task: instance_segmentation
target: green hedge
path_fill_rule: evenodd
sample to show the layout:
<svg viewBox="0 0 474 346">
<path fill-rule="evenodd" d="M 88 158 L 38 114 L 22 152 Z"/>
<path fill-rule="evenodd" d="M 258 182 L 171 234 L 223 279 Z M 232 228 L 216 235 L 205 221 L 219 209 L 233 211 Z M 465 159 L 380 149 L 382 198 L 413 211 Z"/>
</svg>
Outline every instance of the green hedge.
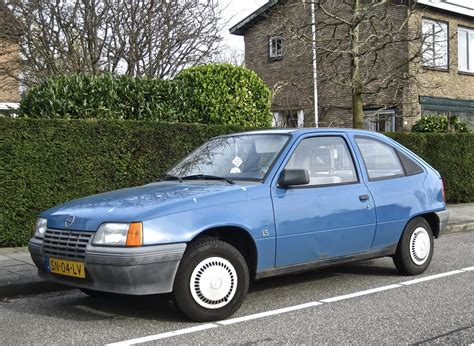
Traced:
<svg viewBox="0 0 474 346">
<path fill-rule="evenodd" d="M 163 80 L 143 77 L 137 78 L 107 74 L 96 76 L 85 74 L 76 74 L 52 77 L 37 86 L 30 89 L 22 99 L 19 112 L 20 117 L 48 119 L 84 119 L 151 120 L 163 122 L 174 122 L 267 127 L 271 125 L 271 92 L 261 79 L 251 70 L 226 64 L 210 64 L 183 70 L 174 80 Z"/>
<path fill-rule="evenodd" d="M 271 102 L 271 92 L 260 77 L 254 72 L 248 69 L 227 64 L 209 64 L 186 69 L 179 73 L 174 82 L 182 101 L 176 106 L 179 122 L 214 124 L 229 124 L 259 127 L 271 127 L 272 117 L 270 112 Z"/>
<path fill-rule="evenodd" d="M 70 74 L 72 75 L 54 76 L 32 88 L 23 96 L 20 104 L 19 117 L 49 119 L 113 119 L 174 121 L 174 111 L 175 87 L 170 81 L 150 78 L 136 78 L 106 74 L 97 76 L 85 74 Z"/>
<path fill-rule="evenodd" d="M 243 127 L 178 124 L 165 124 L 153 122 L 122 121 L 58 120 L 16 119 L 0 118 L 0 246 L 16 246 L 25 245 L 30 236 L 34 221 L 39 212 L 60 203 L 79 197 L 125 187 L 140 185 L 158 180 L 161 174 L 190 151 L 210 138 L 222 134 L 242 131 Z"/>
<path fill-rule="evenodd" d="M 234 126 L 211 126 L 191 124 L 165 124 L 154 122 L 119 121 L 9 119 L 0 117 L 0 246 L 14 246 L 25 245 L 31 234 L 34 221 L 39 212 L 57 204 L 79 197 L 129 186 L 135 186 L 156 181 L 163 172 L 201 143 L 217 135 L 241 131 L 245 128 Z M 395 133 L 390 136 L 413 150 L 441 171 L 445 179 L 448 199 L 452 202 L 465 202 L 474 201 L 474 157 L 474 134 L 413 134 Z"/>
<path fill-rule="evenodd" d="M 471 132 L 468 123 L 460 121 L 457 116 L 445 115 L 428 115 L 424 116 L 413 125 L 410 132 L 423 133 L 442 133 L 455 132 L 464 133 Z"/>
<path fill-rule="evenodd" d="M 474 134 L 470 133 L 390 133 L 389 136 L 414 152 L 439 171 L 443 178 L 445 183 L 446 197 L 449 202 L 453 203 L 474 202 Z"/>
</svg>

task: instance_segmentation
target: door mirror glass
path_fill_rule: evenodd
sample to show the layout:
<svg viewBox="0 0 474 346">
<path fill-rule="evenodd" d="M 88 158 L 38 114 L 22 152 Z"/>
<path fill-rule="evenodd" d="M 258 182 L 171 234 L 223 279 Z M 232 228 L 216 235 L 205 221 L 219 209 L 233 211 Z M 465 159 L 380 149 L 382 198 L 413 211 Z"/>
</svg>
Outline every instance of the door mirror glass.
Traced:
<svg viewBox="0 0 474 346">
<path fill-rule="evenodd" d="M 285 188 L 291 186 L 304 185 L 309 184 L 310 181 L 308 171 L 304 169 L 286 169 L 281 172 L 279 182 L 279 186 Z"/>
</svg>

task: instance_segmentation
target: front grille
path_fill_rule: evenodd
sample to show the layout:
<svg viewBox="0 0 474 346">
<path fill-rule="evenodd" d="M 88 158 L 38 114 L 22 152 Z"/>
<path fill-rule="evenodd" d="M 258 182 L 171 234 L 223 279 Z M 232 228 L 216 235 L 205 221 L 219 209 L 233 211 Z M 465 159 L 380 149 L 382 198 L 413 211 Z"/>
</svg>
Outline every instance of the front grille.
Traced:
<svg viewBox="0 0 474 346">
<path fill-rule="evenodd" d="M 43 241 L 43 249 L 44 255 L 62 258 L 83 260 L 85 257 L 85 250 L 88 243 L 93 234 L 92 232 L 71 231 L 47 229 Z"/>
</svg>

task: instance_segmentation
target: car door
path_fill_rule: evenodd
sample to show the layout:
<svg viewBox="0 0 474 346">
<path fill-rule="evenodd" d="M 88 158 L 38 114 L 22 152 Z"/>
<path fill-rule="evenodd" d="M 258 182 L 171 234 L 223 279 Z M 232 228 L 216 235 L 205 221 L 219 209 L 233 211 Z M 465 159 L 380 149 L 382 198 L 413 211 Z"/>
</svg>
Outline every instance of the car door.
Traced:
<svg viewBox="0 0 474 346">
<path fill-rule="evenodd" d="M 397 148 L 377 138 L 365 134 L 354 136 L 355 148 L 359 151 L 367 186 L 376 204 L 377 224 L 376 234 L 372 247 L 373 252 L 396 246 L 409 219 L 420 210 L 425 210 L 430 202 L 425 190 L 425 180 L 426 172 L 422 167 Z"/>
<path fill-rule="evenodd" d="M 276 267 L 285 266 L 329 259 L 369 251 L 373 240 L 375 229 L 375 210 L 368 188 L 361 182 L 358 165 L 354 161 L 354 156 L 345 134 L 324 135 L 308 135 L 298 140 L 272 183 L 272 199 L 274 211 L 277 238 L 276 251 Z M 306 169 L 310 179 L 310 184 L 284 188 L 278 185 L 278 177 L 283 169 Z"/>
</svg>

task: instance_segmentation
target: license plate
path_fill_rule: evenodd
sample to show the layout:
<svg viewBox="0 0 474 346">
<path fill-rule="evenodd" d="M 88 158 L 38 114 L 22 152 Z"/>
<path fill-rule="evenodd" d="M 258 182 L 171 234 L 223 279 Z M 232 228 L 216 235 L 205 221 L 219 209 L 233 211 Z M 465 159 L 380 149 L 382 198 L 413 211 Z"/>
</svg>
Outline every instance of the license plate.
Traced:
<svg viewBox="0 0 474 346">
<path fill-rule="evenodd" d="M 67 260 L 60 259 L 54 258 L 49 258 L 49 268 L 51 273 L 81 278 L 85 278 L 85 267 L 83 262 Z"/>
</svg>

